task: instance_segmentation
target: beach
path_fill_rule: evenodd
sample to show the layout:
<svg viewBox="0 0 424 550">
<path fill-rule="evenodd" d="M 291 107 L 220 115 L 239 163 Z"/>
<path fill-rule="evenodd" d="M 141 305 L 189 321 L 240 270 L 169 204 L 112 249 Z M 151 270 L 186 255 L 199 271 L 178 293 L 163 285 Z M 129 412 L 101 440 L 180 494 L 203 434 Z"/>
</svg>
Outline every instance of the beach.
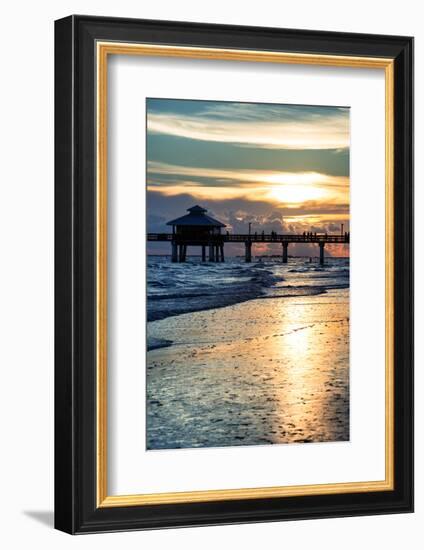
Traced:
<svg viewBox="0 0 424 550">
<path fill-rule="evenodd" d="M 292 265 L 284 266 L 271 261 L 259 267 L 268 273 L 262 292 L 258 295 L 256 282 L 251 300 L 245 296 L 236 303 L 218 301 L 220 307 L 212 308 L 206 298 L 206 308 L 152 320 L 148 324 L 148 339 L 150 346 L 147 356 L 147 449 L 159 449 L 345 441 L 349 440 L 349 293 L 345 262 L 321 269 L 301 259 Z M 226 283 L 240 286 L 240 281 L 232 277 Z"/>
</svg>

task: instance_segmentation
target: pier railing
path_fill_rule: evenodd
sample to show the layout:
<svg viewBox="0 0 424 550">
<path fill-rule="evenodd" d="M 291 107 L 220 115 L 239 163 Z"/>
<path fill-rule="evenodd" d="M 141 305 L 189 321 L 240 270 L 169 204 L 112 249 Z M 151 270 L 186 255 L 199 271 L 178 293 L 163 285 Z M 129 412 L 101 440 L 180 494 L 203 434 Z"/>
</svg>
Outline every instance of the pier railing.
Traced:
<svg viewBox="0 0 424 550">
<path fill-rule="evenodd" d="M 326 243 L 330 244 L 333 243 L 344 244 L 350 242 L 350 234 L 346 233 L 342 235 L 332 234 L 304 233 L 306 234 L 288 234 L 257 233 L 253 234 L 224 234 L 211 236 L 207 238 L 207 242 L 226 243 L 224 242 L 244 243 L 248 242 L 253 243 L 267 242 L 268 243 Z M 187 236 L 167 233 L 148 233 L 147 237 L 147 241 L 168 242 L 174 241 L 183 243 L 184 242 L 196 243 L 200 244 L 205 243 L 205 237 L 201 236 L 197 237 L 194 235 Z"/>
</svg>

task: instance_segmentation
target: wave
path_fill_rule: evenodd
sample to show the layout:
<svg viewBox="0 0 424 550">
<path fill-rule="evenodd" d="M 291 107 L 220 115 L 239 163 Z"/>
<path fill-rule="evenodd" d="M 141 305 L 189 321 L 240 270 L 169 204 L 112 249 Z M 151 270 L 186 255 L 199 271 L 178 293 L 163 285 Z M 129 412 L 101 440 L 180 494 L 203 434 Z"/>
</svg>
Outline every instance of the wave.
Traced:
<svg viewBox="0 0 424 550">
<path fill-rule="evenodd" d="M 310 296 L 322 294 L 330 290 L 349 288 L 349 275 L 348 260 L 342 259 L 335 260 L 323 267 L 308 263 L 303 259 L 289 260 L 292 265 L 270 260 L 249 264 L 242 263 L 240 259 L 229 259 L 226 263 L 212 264 L 191 260 L 183 264 L 173 264 L 164 258 L 153 258 L 148 261 L 147 278 L 147 321 L 153 321 L 187 313 L 224 307 L 254 299 L 286 298 L 296 296 Z"/>
<path fill-rule="evenodd" d="M 283 279 L 275 276 L 271 271 L 237 266 L 225 268 L 216 275 L 217 269 L 211 269 L 201 277 L 197 277 L 195 272 L 186 263 L 187 270 L 183 282 L 178 278 L 169 281 L 167 285 L 161 285 L 161 290 L 158 289 L 158 285 L 151 285 L 149 279 L 148 288 L 147 311 L 147 320 L 152 321 L 185 313 L 212 309 L 237 304 L 261 296 L 266 288 L 270 288 L 278 281 Z"/>
<path fill-rule="evenodd" d="M 163 348 L 172 346 L 173 342 L 171 340 L 155 338 L 148 335 L 147 340 L 147 351 L 151 351 L 151 350 Z"/>
</svg>

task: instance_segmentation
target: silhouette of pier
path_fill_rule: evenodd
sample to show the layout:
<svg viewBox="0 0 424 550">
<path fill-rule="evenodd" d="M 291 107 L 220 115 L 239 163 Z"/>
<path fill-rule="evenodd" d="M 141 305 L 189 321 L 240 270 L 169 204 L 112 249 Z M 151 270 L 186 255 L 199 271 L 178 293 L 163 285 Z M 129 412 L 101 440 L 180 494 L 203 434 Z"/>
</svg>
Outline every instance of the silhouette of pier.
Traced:
<svg viewBox="0 0 424 550">
<path fill-rule="evenodd" d="M 172 233 L 148 233 L 147 240 L 151 242 L 171 242 L 172 262 L 185 262 L 188 246 L 200 246 L 202 253 L 202 261 L 206 261 L 206 253 L 208 249 L 208 259 L 212 262 L 224 262 L 224 243 L 245 243 L 245 262 L 252 262 L 252 246 L 256 243 L 280 243 L 282 247 L 282 263 L 288 263 L 288 248 L 290 244 L 302 243 L 319 245 L 319 261 L 322 266 L 325 258 L 324 249 L 326 244 L 350 244 L 350 232 L 335 234 L 311 232 L 305 232 L 301 234 L 280 234 L 276 232 L 267 233 L 254 231 L 243 234 L 222 233 L 221 231 L 226 225 L 206 215 L 207 210 L 198 206 L 188 209 L 189 214 L 166 223 L 172 226 Z"/>
</svg>

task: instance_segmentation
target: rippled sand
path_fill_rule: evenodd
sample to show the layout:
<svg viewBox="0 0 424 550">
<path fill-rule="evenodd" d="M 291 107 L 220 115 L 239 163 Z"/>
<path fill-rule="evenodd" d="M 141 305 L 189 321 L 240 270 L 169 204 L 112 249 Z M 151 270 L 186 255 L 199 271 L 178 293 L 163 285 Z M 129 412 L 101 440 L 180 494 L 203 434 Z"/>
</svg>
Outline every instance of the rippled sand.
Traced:
<svg viewBox="0 0 424 550">
<path fill-rule="evenodd" d="M 258 299 L 219 309 L 180 315 L 148 324 L 149 337 L 159 341 L 173 341 L 173 346 L 148 351 L 147 372 L 147 449 L 153 449 L 341 441 L 349 440 L 349 313 L 348 290 L 337 290 L 318 296 L 287 298 Z"/>
</svg>

